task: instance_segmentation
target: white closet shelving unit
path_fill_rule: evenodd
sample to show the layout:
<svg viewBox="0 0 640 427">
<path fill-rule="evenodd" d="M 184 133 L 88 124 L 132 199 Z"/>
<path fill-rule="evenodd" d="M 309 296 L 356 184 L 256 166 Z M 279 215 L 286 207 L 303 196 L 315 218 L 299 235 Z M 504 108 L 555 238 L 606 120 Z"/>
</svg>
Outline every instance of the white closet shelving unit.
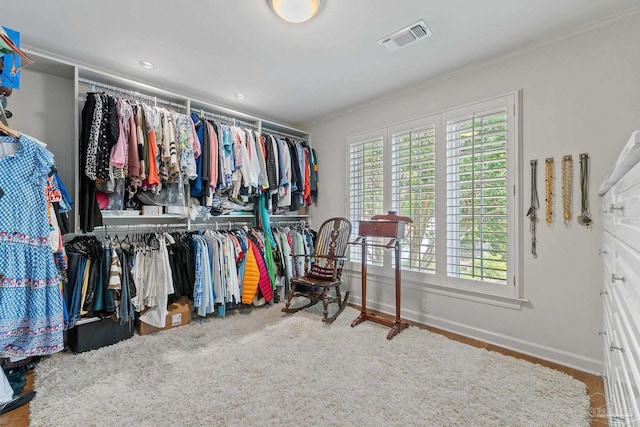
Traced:
<svg viewBox="0 0 640 427">
<path fill-rule="evenodd" d="M 603 339 L 604 353 L 604 381 L 607 403 L 607 410 L 610 426 L 640 426 L 640 131 L 635 131 L 631 137 L 599 189 L 599 195 L 603 197 L 601 210 L 604 228 L 602 247 L 600 251 L 603 261 L 603 286 L 600 292 L 603 299 L 604 311 L 603 328 L 600 333 Z"/>
<path fill-rule="evenodd" d="M 81 121 L 81 114 L 87 91 L 105 89 L 104 85 L 130 92 L 132 98 L 138 97 L 153 105 L 164 106 L 187 113 L 194 111 L 212 117 L 229 118 L 239 126 L 251 127 L 309 141 L 308 133 L 286 125 L 229 108 L 204 100 L 89 67 L 46 52 L 26 47 L 24 50 L 34 59 L 35 63 L 27 72 L 61 75 L 72 80 L 74 105 L 75 123 L 63 124 L 62 126 L 74 126 L 75 136 L 74 140 L 50 144 L 64 178 L 73 177 L 73 181 L 67 186 L 74 197 L 74 201 L 79 201 L 79 136 Z M 184 225 L 190 228 L 192 225 L 211 224 L 215 226 L 215 222 L 253 222 L 253 215 L 224 215 L 204 220 L 198 219 L 193 222 L 187 217 L 169 214 L 156 216 L 142 215 L 133 216 L 123 215 L 104 216 L 103 221 L 106 226 L 138 225 L 149 224 Z M 308 220 L 309 216 L 305 210 L 285 215 L 273 215 L 269 217 L 275 222 Z M 79 233 L 79 215 L 76 209 L 73 215 L 71 228 Z M 50 128 L 62 125 L 59 123 L 49 123 Z M 65 163 L 59 164 L 60 157 L 65 157 Z M 71 153 L 73 153 L 73 164 L 71 164 Z"/>
</svg>

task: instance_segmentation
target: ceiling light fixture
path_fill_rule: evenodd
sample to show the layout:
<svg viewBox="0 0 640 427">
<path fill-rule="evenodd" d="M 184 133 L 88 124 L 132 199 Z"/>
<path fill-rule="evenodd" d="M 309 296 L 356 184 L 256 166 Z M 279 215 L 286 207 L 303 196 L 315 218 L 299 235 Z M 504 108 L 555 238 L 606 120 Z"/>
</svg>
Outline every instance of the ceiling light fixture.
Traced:
<svg viewBox="0 0 640 427">
<path fill-rule="evenodd" d="M 284 20 L 293 23 L 301 23 L 307 21 L 317 14 L 321 5 L 321 0 L 267 0 L 269 4 L 276 14 Z"/>
<path fill-rule="evenodd" d="M 239 100 L 243 100 L 245 99 L 245 95 L 241 93 L 237 93 L 239 94 L 235 94 L 235 97 Z"/>
<path fill-rule="evenodd" d="M 140 60 L 139 63 L 143 68 L 149 69 L 153 69 L 155 66 L 154 64 L 148 61 L 144 60 Z"/>
</svg>

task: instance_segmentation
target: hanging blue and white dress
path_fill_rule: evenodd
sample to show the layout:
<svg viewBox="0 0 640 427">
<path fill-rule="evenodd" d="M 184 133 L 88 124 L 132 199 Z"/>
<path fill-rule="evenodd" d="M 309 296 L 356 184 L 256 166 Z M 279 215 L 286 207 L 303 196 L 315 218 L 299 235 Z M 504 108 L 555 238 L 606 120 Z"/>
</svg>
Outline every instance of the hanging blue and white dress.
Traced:
<svg viewBox="0 0 640 427">
<path fill-rule="evenodd" d="M 63 307 L 58 274 L 49 240 L 50 230 L 44 189 L 46 180 L 53 164 L 53 155 L 38 141 L 24 135 L 17 138 L 0 136 L 0 354 L 21 357 L 51 354 L 63 350 Z"/>
</svg>

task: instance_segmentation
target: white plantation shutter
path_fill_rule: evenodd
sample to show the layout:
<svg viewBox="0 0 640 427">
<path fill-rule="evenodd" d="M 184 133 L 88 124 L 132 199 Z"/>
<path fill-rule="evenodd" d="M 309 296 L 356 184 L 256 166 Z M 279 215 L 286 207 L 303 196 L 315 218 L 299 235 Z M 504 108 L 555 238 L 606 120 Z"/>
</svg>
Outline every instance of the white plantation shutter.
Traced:
<svg viewBox="0 0 640 427">
<path fill-rule="evenodd" d="M 506 106 L 488 111 L 457 117 L 448 116 L 446 123 L 446 215 L 447 232 L 446 243 L 447 254 L 446 271 L 448 277 L 503 284 L 507 284 L 508 248 L 508 142 L 508 112 Z"/>
<path fill-rule="evenodd" d="M 435 293 L 457 293 L 467 298 L 488 297 L 499 305 L 511 306 L 511 298 L 520 299 L 523 292 L 521 276 L 522 250 L 522 199 L 519 189 L 521 164 L 519 94 L 512 93 L 351 137 L 347 140 L 348 176 L 348 215 L 353 224 L 352 239 L 358 236 L 358 221 L 392 210 L 413 220 L 401 242 L 401 265 L 403 281 L 430 288 Z M 368 247 L 367 260 L 374 273 L 383 276 L 393 276 L 395 261 L 392 251 Z M 360 246 L 352 246 L 350 250 L 351 266 L 356 270 L 361 260 Z M 368 238 L 369 242 L 386 244 L 389 239 L 376 240 Z"/>
<path fill-rule="evenodd" d="M 381 136 L 349 143 L 349 219 L 353 223 L 351 241 L 358 236 L 358 220 L 369 220 L 372 216 L 384 213 L 384 160 L 384 140 Z M 369 248 L 368 263 L 374 265 L 383 265 L 383 254 L 381 248 Z M 350 247 L 350 260 L 354 262 L 361 262 L 361 247 L 355 245 Z"/>
<path fill-rule="evenodd" d="M 391 178 L 391 207 L 400 215 L 410 217 L 414 222 L 408 226 L 408 231 L 401 245 L 401 265 L 403 269 L 433 273 L 436 269 L 436 240 L 436 161 L 435 157 L 436 135 L 435 123 L 421 127 L 392 133 L 392 146 L 391 159 L 392 163 Z"/>
</svg>

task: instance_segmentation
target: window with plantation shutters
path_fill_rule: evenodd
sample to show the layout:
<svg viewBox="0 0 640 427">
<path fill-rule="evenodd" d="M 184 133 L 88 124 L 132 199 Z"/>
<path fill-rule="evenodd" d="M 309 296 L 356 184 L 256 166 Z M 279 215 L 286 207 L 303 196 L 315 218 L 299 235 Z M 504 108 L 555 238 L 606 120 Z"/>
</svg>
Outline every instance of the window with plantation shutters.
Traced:
<svg viewBox="0 0 640 427">
<path fill-rule="evenodd" d="M 519 190 L 520 140 L 518 93 L 505 95 L 389 126 L 384 129 L 349 138 L 347 153 L 349 164 L 349 217 L 354 223 L 353 239 L 357 236 L 357 221 L 392 210 L 413 220 L 401 242 L 401 264 L 403 282 L 428 287 L 431 292 L 477 300 L 479 294 L 499 305 L 512 303 L 511 299 L 519 300 L 522 294 L 521 273 L 522 247 L 521 242 L 521 198 Z M 392 277 L 395 265 L 390 251 L 370 248 L 366 258 L 375 274 Z M 351 247 L 351 262 L 360 263 L 360 246 Z M 388 240 L 375 243 L 386 244 Z"/>
<path fill-rule="evenodd" d="M 383 166 L 384 140 L 381 136 L 350 142 L 348 155 L 349 161 L 348 171 L 349 177 L 349 219 L 353 223 L 351 241 L 357 237 L 358 227 L 358 221 L 369 219 L 373 216 L 384 212 L 384 171 Z M 379 248 L 370 248 L 367 255 L 369 264 L 376 265 L 383 265 L 383 251 Z M 361 262 L 361 251 L 359 246 L 351 246 L 350 251 L 350 261 Z"/>
<path fill-rule="evenodd" d="M 448 276 L 453 277 L 505 284 L 507 276 L 507 184 L 507 112 L 504 107 L 496 110 L 477 113 L 467 116 L 455 118 L 446 122 L 447 155 L 446 160 L 447 253 L 446 271 Z"/>
<path fill-rule="evenodd" d="M 391 176 L 391 206 L 399 215 L 411 217 L 414 222 L 409 225 L 401 252 L 401 266 L 405 269 L 424 272 L 436 272 L 436 208 L 436 189 L 435 142 L 436 130 L 434 124 L 421 127 L 392 133 L 391 161 L 392 165 Z"/>
</svg>

